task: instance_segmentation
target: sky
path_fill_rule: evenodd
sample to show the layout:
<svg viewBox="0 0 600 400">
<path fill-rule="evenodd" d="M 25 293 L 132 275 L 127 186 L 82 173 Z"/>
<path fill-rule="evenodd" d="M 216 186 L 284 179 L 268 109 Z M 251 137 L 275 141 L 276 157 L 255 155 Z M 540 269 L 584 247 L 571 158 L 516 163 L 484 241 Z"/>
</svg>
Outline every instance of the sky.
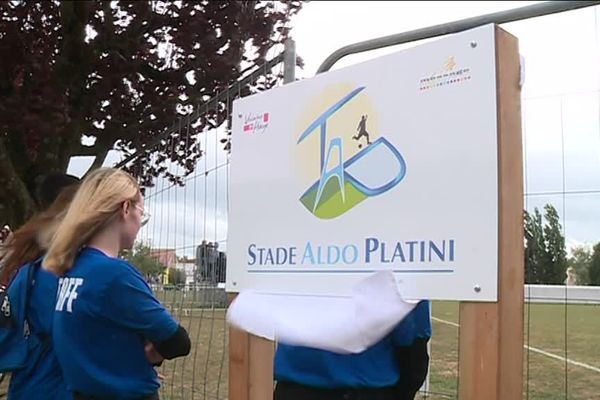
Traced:
<svg viewBox="0 0 600 400">
<path fill-rule="evenodd" d="M 600 7 L 590 7 L 585 9 L 507 24 L 501 26 L 519 39 L 520 51 L 525 61 L 525 79 L 522 95 L 525 174 L 525 206 L 529 211 L 550 202 L 556 207 L 561 217 L 568 245 L 591 244 L 600 240 L 600 142 Z M 445 2 L 313 1 L 306 4 L 292 22 L 292 37 L 296 41 L 297 53 L 304 61 L 305 67 L 296 71 L 297 79 L 309 79 L 329 54 L 345 45 L 382 36 L 532 4 L 540 2 Z M 142 239 L 152 241 L 156 246 L 181 248 L 184 253 L 190 255 L 195 244 L 202 238 L 219 241 L 222 249 L 226 248 L 228 192 L 226 188 L 227 178 L 227 156 L 221 149 L 213 133 L 207 136 L 208 157 L 200 163 L 200 170 L 218 168 L 204 177 L 202 173 L 193 175 L 184 188 L 165 190 L 166 184 L 161 181 L 147 193 L 147 206 L 153 217 L 141 235 Z M 419 44 L 411 43 L 347 57 L 334 64 L 334 70 Z M 73 158 L 68 172 L 79 175 L 85 171 L 92 159 Z M 121 158 L 113 152 L 104 165 L 111 165 Z"/>
</svg>

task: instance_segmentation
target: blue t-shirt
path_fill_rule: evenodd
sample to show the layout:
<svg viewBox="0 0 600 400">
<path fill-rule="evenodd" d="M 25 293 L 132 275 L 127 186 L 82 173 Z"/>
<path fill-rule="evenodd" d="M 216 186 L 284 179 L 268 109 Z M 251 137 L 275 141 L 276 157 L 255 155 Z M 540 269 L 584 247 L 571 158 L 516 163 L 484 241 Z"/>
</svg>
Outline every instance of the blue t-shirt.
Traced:
<svg viewBox="0 0 600 400">
<path fill-rule="evenodd" d="M 52 344 L 52 325 L 54 310 L 54 304 L 53 300 L 56 294 L 58 278 L 50 272 L 37 268 L 33 277 L 33 284 L 30 290 L 27 317 L 31 334 L 41 340 L 33 342 L 33 347 L 29 349 L 27 361 L 27 365 L 23 368 L 12 372 L 8 394 L 8 398 L 12 400 L 26 400 L 30 399 L 49 400 L 68 400 L 72 398 L 68 390 Z M 8 290 L 10 297 L 15 298 L 20 294 L 14 293 L 10 289 L 17 290 L 21 282 L 28 279 L 25 269 L 21 269 L 15 277 Z"/>
<path fill-rule="evenodd" d="M 320 388 L 379 388 L 393 385 L 401 378 L 395 352 L 395 347 L 411 345 L 418 338 L 431 338 L 430 301 L 421 301 L 396 327 L 393 331 L 377 343 L 361 353 L 353 354 L 340 354 L 322 350 L 304 347 L 278 344 L 274 362 L 274 373 L 276 381 L 285 381 Z"/>
<path fill-rule="evenodd" d="M 155 368 L 146 360 L 144 348 L 145 341 L 162 342 L 176 333 L 178 325 L 153 294 L 150 288 L 138 271 L 126 261 L 108 256 L 96 249 L 87 247 L 80 252 L 71 268 L 59 282 L 54 318 L 54 338 L 56 353 L 63 368 L 65 378 L 71 389 L 87 395 L 115 399 L 128 399 L 156 393 L 160 386 Z"/>
</svg>

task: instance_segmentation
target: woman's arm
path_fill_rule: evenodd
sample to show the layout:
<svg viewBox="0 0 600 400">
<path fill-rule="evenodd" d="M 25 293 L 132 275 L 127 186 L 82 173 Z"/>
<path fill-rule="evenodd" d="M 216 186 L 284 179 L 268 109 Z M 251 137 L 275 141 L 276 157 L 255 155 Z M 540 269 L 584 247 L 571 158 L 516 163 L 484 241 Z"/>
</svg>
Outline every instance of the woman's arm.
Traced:
<svg viewBox="0 0 600 400">
<path fill-rule="evenodd" d="M 153 342 L 154 347 L 159 354 L 165 359 L 169 360 L 174 358 L 188 355 L 191 349 L 191 342 L 187 331 L 180 324 L 177 331 L 167 339 L 161 342 Z"/>
</svg>

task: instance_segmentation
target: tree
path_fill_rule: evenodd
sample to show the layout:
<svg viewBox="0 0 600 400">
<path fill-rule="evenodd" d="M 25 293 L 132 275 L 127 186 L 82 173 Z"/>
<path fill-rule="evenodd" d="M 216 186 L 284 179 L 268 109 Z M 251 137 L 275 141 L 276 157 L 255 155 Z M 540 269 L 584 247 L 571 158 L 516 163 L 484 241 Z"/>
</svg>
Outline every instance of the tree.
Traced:
<svg viewBox="0 0 600 400">
<path fill-rule="evenodd" d="M 161 263 L 157 257 L 152 256 L 151 252 L 151 248 L 147 243 L 141 242 L 137 242 L 132 250 L 123 253 L 122 257 L 129 261 L 133 265 L 138 268 L 143 275 L 149 280 L 153 279 L 155 280 L 164 274 L 167 267 Z"/>
<path fill-rule="evenodd" d="M 168 280 L 169 284 L 174 285 L 184 284 L 186 279 L 185 271 L 174 268 L 169 268 L 168 273 Z"/>
<path fill-rule="evenodd" d="M 244 1 L 25 1 L 0 1 L 0 188 L 0 224 L 8 223 L 15 228 L 34 212 L 37 206 L 33 196 L 37 175 L 54 171 L 66 171 L 71 157 L 83 155 L 96 156 L 90 170 L 100 166 L 111 149 L 117 149 L 127 154 L 146 154 L 130 167 L 141 177 L 143 185 L 151 185 L 154 177 L 163 175 L 182 185 L 182 178 L 168 173 L 165 160 L 179 164 L 188 175 L 204 152 L 194 139 L 207 126 L 219 126 L 227 117 L 223 103 L 211 105 L 211 112 L 200 119 L 187 131 L 157 140 L 178 119 L 200 109 L 202 102 L 225 88 L 247 70 L 263 63 L 269 49 L 287 39 L 290 19 L 300 8 L 300 2 Z M 259 84 L 260 88 L 270 87 L 277 79 L 272 73 Z"/>
<path fill-rule="evenodd" d="M 571 255 L 568 259 L 568 266 L 573 268 L 575 272 L 577 279 L 577 285 L 587 285 L 589 282 L 589 276 L 588 274 L 590 266 L 592 256 L 590 248 L 583 246 L 576 246 L 571 249 Z"/>
<path fill-rule="evenodd" d="M 565 278 L 565 274 L 567 267 L 567 261 L 565 243 L 565 238 L 562 232 L 562 227 L 560 223 L 558 213 L 552 205 L 548 204 L 544 206 L 545 214 L 545 219 L 547 223 L 544 226 L 544 239 L 546 247 L 545 258 L 543 265 L 543 271 L 544 283 L 549 284 L 562 284 Z"/>
<path fill-rule="evenodd" d="M 525 211 L 524 216 L 525 256 L 525 282 L 531 284 L 560 284 L 564 281 L 567 264 L 565 244 L 565 240 L 557 211 L 551 204 L 547 204 L 544 208 L 544 218 L 536 207 L 532 215 Z"/>
<path fill-rule="evenodd" d="M 535 208 L 532 216 L 525 210 L 524 215 L 525 259 L 525 282 L 529 284 L 541 284 L 543 264 L 545 257 L 545 246 L 544 242 L 542 216 L 538 209 Z"/>
<path fill-rule="evenodd" d="M 600 243 L 597 243 L 593 248 L 588 272 L 589 276 L 589 285 L 600 286 Z"/>
</svg>

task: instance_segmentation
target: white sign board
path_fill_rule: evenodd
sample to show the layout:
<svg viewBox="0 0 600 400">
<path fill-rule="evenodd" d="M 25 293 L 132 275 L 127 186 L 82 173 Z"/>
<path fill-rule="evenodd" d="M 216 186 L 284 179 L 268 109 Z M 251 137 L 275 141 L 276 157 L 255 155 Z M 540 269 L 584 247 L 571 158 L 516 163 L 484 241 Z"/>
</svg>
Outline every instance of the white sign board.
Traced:
<svg viewBox="0 0 600 400">
<path fill-rule="evenodd" d="M 234 102 L 228 252 L 227 289 L 234 292 L 249 289 L 280 293 L 348 295 L 353 285 L 375 271 L 392 268 L 405 298 L 493 301 L 497 300 L 498 208 L 496 85 L 494 27 L 489 25 L 395 53 L 387 56 L 257 94 Z"/>
</svg>

